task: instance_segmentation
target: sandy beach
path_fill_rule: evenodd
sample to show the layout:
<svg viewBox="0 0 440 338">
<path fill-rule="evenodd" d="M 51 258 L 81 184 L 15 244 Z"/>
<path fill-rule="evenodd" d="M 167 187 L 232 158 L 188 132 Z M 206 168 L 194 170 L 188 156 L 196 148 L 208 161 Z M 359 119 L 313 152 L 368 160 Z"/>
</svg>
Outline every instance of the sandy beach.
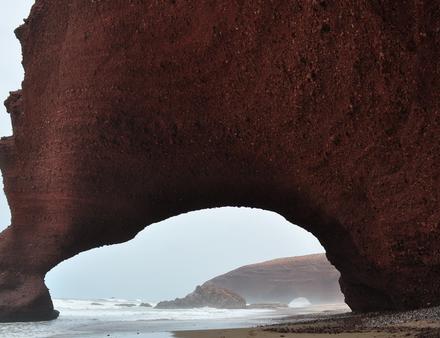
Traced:
<svg viewBox="0 0 440 338">
<path fill-rule="evenodd" d="M 282 324 L 253 328 L 243 329 L 191 331 L 182 331 L 174 333 L 177 338 L 234 338 L 253 337 L 257 338 L 294 337 L 309 337 L 309 338 L 330 336 L 335 337 L 408 337 L 429 338 L 440 337 L 440 307 L 403 312 L 363 314 L 365 315 L 351 313 L 347 314 L 327 316 L 299 322 L 289 322 L 289 320 Z M 295 317 L 290 319 L 294 321 Z"/>
</svg>

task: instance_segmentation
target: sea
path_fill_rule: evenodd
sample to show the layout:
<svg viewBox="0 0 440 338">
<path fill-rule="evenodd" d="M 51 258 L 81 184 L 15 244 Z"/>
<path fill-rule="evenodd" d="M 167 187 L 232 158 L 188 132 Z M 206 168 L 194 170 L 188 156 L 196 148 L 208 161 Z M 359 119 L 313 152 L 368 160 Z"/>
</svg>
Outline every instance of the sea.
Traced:
<svg viewBox="0 0 440 338">
<path fill-rule="evenodd" d="M 111 299 L 80 300 L 70 299 L 54 299 L 54 307 L 61 312 L 57 320 L 47 322 L 25 323 L 0 323 L 0 338 L 7 338 L 106 338 L 110 337 L 119 338 L 169 338 L 173 337 L 172 331 L 252 327 L 262 325 L 279 323 L 289 318 L 290 322 L 295 317 L 312 316 L 316 314 L 326 314 L 346 312 L 350 309 L 344 304 L 311 305 L 307 302 L 293 302 L 288 308 L 274 309 L 242 309 L 232 310 L 208 308 L 184 309 L 158 309 L 141 306 L 143 300 Z"/>
</svg>

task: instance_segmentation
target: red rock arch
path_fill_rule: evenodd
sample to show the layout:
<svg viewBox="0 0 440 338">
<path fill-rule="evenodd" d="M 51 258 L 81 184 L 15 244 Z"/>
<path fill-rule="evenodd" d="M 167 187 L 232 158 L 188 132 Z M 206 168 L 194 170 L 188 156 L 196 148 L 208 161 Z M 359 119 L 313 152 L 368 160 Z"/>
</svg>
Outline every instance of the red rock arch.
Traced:
<svg viewBox="0 0 440 338">
<path fill-rule="evenodd" d="M 0 319 L 47 319 L 55 316 L 43 278 L 46 272 L 60 261 L 93 247 L 130 240 L 144 226 L 182 212 L 216 206 L 249 206 L 272 210 L 312 232 L 324 244 L 330 260 L 341 273 L 341 287 L 352 310 L 406 309 L 440 303 L 439 196 L 440 71 L 439 4 L 432 1 L 330 1 L 200 2 L 128 0 L 105 1 L 67 0 L 61 6 L 50 0 L 38 0 L 25 24 L 16 31 L 23 45 L 23 62 L 26 73 L 22 92 L 13 93 L 6 105 L 12 116 L 14 136 L 0 142 L 0 161 L 13 224 L 0 235 Z"/>
</svg>

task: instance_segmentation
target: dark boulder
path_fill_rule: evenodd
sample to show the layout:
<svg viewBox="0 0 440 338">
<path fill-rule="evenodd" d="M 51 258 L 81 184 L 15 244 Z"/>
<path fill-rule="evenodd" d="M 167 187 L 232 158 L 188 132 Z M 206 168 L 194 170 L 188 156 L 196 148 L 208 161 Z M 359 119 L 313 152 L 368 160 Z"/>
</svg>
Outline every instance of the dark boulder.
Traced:
<svg viewBox="0 0 440 338">
<path fill-rule="evenodd" d="M 156 308 L 162 309 L 179 308 L 193 308 L 208 307 L 226 309 L 241 309 L 246 308 L 246 302 L 244 298 L 229 290 L 211 285 L 205 285 L 201 286 L 197 286 L 195 291 L 182 298 L 177 298 L 173 301 L 164 301 L 157 304 Z"/>
</svg>

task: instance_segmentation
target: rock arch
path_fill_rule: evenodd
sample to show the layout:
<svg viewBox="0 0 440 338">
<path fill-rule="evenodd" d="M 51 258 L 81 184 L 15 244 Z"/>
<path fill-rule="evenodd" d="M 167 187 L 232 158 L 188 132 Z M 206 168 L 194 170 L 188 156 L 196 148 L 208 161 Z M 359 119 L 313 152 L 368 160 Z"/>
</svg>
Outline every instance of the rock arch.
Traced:
<svg viewBox="0 0 440 338">
<path fill-rule="evenodd" d="M 6 103 L 12 119 L 14 135 L 0 142 L 0 161 L 13 224 L 0 235 L 0 320 L 49 319 L 56 316 L 43 277 L 51 267 L 75 254 L 97 246 L 129 240 L 146 225 L 186 211 L 217 206 L 247 206 L 276 211 L 290 221 L 311 231 L 326 248 L 329 259 L 341 273 L 341 287 L 351 308 L 358 311 L 413 308 L 440 303 L 439 203 L 440 61 L 440 5 L 432 0 L 406 1 L 359 0 L 352 4 L 344 1 L 217 1 L 65 0 L 61 6 L 50 0 L 38 0 L 25 24 L 15 31 L 23 46 L 23 62 L 26 73 L 22 91 L 13 93 Z"/>
</svg>

